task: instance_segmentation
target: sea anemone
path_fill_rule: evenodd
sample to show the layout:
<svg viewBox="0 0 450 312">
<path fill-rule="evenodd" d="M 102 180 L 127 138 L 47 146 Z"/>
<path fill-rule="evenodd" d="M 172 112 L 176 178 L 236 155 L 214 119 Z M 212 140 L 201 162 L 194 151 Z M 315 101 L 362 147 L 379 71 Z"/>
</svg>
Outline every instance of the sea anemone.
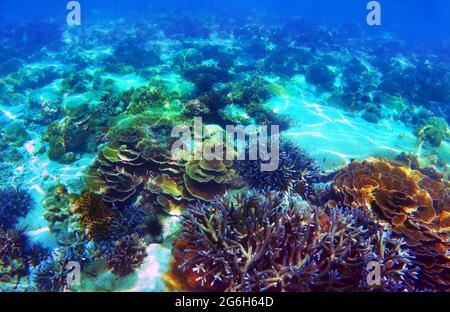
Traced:
<svg viewBox="0 0 450 312">
<path fill-rule="evenodd" d="M 306 154 L 303 150 L 293 143 L 289 141 L 282 141 L 280 145 L 279 162 L 278 169 L 273 171 L 261 171 L 262 159 L 236 161 L 239 174 L 249 183 L 250 187 L 261 188 L 268 190 L 286 192 L 294 190 L 303 196 L 308 197 L 311 190 L 311 185 L 319 179 L 319 169 L 315 161 Z"/>
<path fill-rule="evenodd" d="M 362 284 L 367 275 L 366 268 L 370 261 L 388 262 L 389 281 L 383 279 L 381 287 L 391 290 L 410 290 L 414 277 L 410 265 L 410 255 L 402 249 L 403 243 L 384 231 L 383 227 L 373 222 L 368 214 L 345 207 L 327 208 L 310 206 L 294 195 L 284 199 L 278 192 L 258 193 L 252 192 L 234 197 L 227 195 L 208 204 L 191 205 L 182 216 L 181 236 L 174 244 L 175 265 L 191 290 L 206 289 L 220 291 L 347 291 L 372 290 Z"/>
<path fill-rule="evenodd" d="M 13 186 L 9 186 L 0 188 L 0 226 L 3 226 L 5 228 L 10 228 L 14 227 L 17 223 L 20 217 L 25 217 L 28 212 L 32 206 L 32 199 L 30 194 L 25 190 L 19 187 Z"/>
<path fill-rule="evenodd" d="M 144 260 L 147 255 L 146 250 L 143 239 L 140 238 L 137 234 L 133 233 L 117 241 L 110 255 L 108 255 L 108 265 L 114 274 L 121 276 L 125 276 L 130 274 L 136 269 L 140 267 Z"/>
</svg>

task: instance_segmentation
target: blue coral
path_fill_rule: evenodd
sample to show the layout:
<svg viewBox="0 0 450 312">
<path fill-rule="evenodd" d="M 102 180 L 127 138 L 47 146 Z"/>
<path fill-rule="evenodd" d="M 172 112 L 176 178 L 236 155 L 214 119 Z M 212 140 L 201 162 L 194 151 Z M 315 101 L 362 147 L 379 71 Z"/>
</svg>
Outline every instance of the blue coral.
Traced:
<svg viewBox="0 0 450 312">
<path fill-rule="evenodd" d="M 262 162 L 261 159 L 255 160 L 251 160 L 237 161 L 237 167 L 240 175 L 249 183 L 250 187 L 260 188 L 268 190 L 287 192 L 292 190 L 297 191 L 301 196 L 308 197 L 311 191 L 312 184 L 318 181 L 320 177 L 320 173 L 319 168 L 315 160 L 310 157 L 306 152 L 290 141 L 282 141 L 280 145 L 279 162 L 278 169 L 273 171 L 262 171 L 261 166 Z"/>
<path fill-rule="evenodd" d="M 411 256 L 404 250 L 403 242 L 388 234 L 382 226 L 374 222 L 367 213 L 346 207 L 336 208 L 310 206 L 295 196 L 283 197 L 279 192 L 260 193 L 253 191 L 242 196 L 234 197 L 227 195 L 208 204 L 191 205 L 183 215 L 180 244 L 175 244 L 175 258 L 179 269 L 186 274 L 186 278 L 194 289 L 204 289 L 252 292 L 257 291 L 369 291 L 374 289 L 362 284 L 367 275 L 366 269 L 369 261 L 378 261 L 384 266 L 382 286 L 383 290 L 413 290 L 415 270 L 411 264 Z"/>
<path fill-rule="evenodd" d="M 19 218 L 25 217 L 32 206 L 33 203 L 31 195 L 25 190 L 19 187 L 11 186 L 0 188 L 0 226 L 3 226 L 5 228 L 10 228 L 14 227 L 17 223 Z"/>
</svg>

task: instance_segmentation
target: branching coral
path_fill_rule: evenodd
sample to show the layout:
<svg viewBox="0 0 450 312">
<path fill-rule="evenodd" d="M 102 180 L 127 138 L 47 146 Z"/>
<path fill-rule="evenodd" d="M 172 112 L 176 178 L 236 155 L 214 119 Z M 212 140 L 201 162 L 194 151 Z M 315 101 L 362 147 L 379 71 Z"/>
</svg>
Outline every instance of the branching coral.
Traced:
<svg viewBox="0 0 450 312">
<path fill-rule="evenodd" d="M 428 177 L 419 171 L 410 169 L 398 163 L 380 159 L 368 159 L 361 162 L 354 161 L 346 168 L 336 175 L 334 182 L 335 191 L 340 194 L 345 204 L 368 209 L 381 219 L 389 223 L 392 227 L 393 231 L 404 236 L 416 258 L 415 262 L 421 267 L 420 279 L 426 286 L 435 289 L 446 289 L 450 283 L 450 267 L 448 235 L 450 228 L 450 186 L 448 182 L 439 182 Z"/>
<path fill-rule="evenodd" d="M 175 272 L 179 269 L 186 283 L 191 290 L 266 291 L 313 291 L 338 290 L 342 291 L 368 289 L 360 285 L 366 277 L 365 270 L 369 261 L 378 259 L 389 263 L 389 281 L 383 281 L 382 288 L 409 289 L 414 276 L 410 271 L 410 257 L 403 249 L 403 243 L 382 232 L 383 228 L 371 220 L 367 214 L 346 208 L 322 208 L 309 206 L 295 197 L 285 199 L 277 193 L 266 193 L 260 194 L 252 192 L 235 198 L 227 195 L 208 204 L 191 205 L 183 214 L 181 234 L 179 238 L 174 244 Z"/>
<path fill-rule="evenodd" d="M 14 287 L 18 285 L 21 278 L 25 277 L 29 274 L 29 270 L 33 267 L 37 266 L 48 253 L 48 250 L 40 245 L 32 244 L 23 229 L 19 230 L 10 229 L 6 230 L 0 227 L 0 282 Z"/>
<path fill-rule="evenodd" d="M 311 158 L 301 149 L 293 143 L 289 141 L 282 141 L 280 145 L 279 164 L 278 169 L 273 171 L 261 171 L 262 159 L 237 161 L 237 166 L 239 174 L 249 183 L 251 187 L 259 187 L 265 189 L 285 192 L 293 190 L 306 198 L 310 193 L 312 184 L 318 180 L 319 174 L 319 169 L 315 161 Z"/>
<path fill-rule="evenodd" d="M 67 266 L 71 260 L 67 256 L 64 252 L 59 250 L 55 250 L 49 257 L 42 262 L 37 270 L 33 275 L 33 279 L 35 284 L 38 291 L 47 292 L 61 292 L 66 290 L 70 287 L 67 281 L 69 270 Z"/>
<path fill-rule="evenodd" d="M 33 201 L 29 193 L 25 190 L 19 187 L 9 186 L 0 188 L 0 227 L 10 228 L 17 224 L 18 218 L 25 217 L 28 212 L 32 206 Z"/>
<path fill-rule="evenodd" d="M 138 234 L 131 234 L 119 240 L 116 244 L 110 255 L 108 255 L 108 265 L 114 274 L 121 276 L 125 276 L 130 274 L 143 263 L 144 260 L 147 255 L 146 250 L 143 239 L 139 238 Z"/>
<path fill-rule="evenodd" d="M 28 259 L 25 250 L 27 242 L 24 233 L 10 229 L 8 230 L 3 230 L 0 226 L 0 282 L 7 283 L 19 283 L 20 278 L 25 276 L 28 274 L 29 266 Z"/>
</svg>

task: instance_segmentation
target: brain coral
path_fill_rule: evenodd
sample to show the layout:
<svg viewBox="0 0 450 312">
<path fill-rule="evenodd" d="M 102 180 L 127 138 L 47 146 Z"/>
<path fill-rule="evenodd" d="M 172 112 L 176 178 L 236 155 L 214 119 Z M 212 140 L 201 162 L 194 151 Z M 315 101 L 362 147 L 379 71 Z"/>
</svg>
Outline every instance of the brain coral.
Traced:
<svg viewBox="0 0 450 312">
<path fill-rule="evenodd" d="M 414 270 L 410 265 L 410 256 L 403 249 L 404 242 L 394 238 L 378 224 L 369 218 L 367 213 L 346 208 L 326 208 L 310 206 L 293 196 L 286 200 L 279 193 L 249 193 L 235 197 L 227 195 L 208 204 L 192 205 L 183 213 L 181 235 L 174 243 L 174 270 L 165 276 L 169 286 L 192 290 L 237 291 L 344 291 L 370 290 L 363 284 L 366 276 L 365 269 L 369 261 L 383 261 L 382 290 L 410 290 L 414 277 Z"/>
<path fill-rule="evenodd" d="M 391 225 L 394 232 L 404 236 L 412 249 L 416 258 L 415 262 L 421 266 L 421 279 L 428 287 L 447 290 L 450 283 L 450 267 L 448 234 L 450 230 L 450 186 L 448 181 L 437 181 L 429 178 L 417 170 L 413 170 L 393 161 L 372 158 L 360 162 L 354 161 L 336 175 L 334 182 L 334 189 L 341 197 L 343 202 L 356 208 L 361 207 L 367 208 L 377 217 L 387 222 Z"/>
</svg>

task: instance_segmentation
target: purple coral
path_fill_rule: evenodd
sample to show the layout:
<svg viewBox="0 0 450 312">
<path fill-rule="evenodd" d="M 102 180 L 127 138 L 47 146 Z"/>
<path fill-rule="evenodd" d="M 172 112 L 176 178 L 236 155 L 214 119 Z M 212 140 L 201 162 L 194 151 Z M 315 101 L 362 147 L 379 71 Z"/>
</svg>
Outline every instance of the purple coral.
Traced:
<svg viewBox="0 0 450 312">
<path fill-rule="evenodd" d="M 0 188 L 0 225 L 6 228 L 10 228 L 14 227 L 17 223 L 20 217 L 25 217 L 32 205 L 32 199 L 30 194 L 25 190 L 19 187 L 8 186 Z"/>
<path fill-rule="evenodd" d="M 130 274 L 142 264 L 144 260 L 147 255 L 146 250 L 143 239 L 139 238 L 138 234 L 132 234 L 127 236 L 126 236 L 116 242 L 116 244 L 114 248 L 111 252 L 108 257 L 108 265 L 114 274 L 121 276 L 125 276 Z"/>
<path fill-rule="evenodd" d="M 272 171 L 261 171 L 261 160 L 251 160 L 237 161 L 237 166 L 239 173 L 252 187 L 284 192 L 296 189 L 301 195 L 308 196 L 311 189 L 312 184 L 319 180 L 319 169 L 314 159 L 308 156 L 306 152 L 290 141 L 282 141 L 280 145 L 279 162 L 278 170 Z"/>
<path fill-rule="evenodd" d="M 196 280 L 195 288 L 234 291 L 348 291 L 371 290 L 367 285 L 362 285 L 367 275 L 366 269 L 368 262 L 376 260 L 383 264 L 389 263 L 388 276 L 391 280 L 383 280 L 383 287 L 396 290 L 408 289 L 414 276 L 407 273 L 410 268 L 410 257 L 402 248 L 402 243 L 383 233 L 384 229 L 372 221 L 367 214 L 348 208 L 327 208 L 310 206 L 295 196 L 284 198 L 278 193 L 273 192 L 260 194 L 252 192 L 234 198 L 228 195 L 209 204 L 199 204 L 191 206 L 183 215 L 180 243 L 174 254 L 180 270 L 186 274 L 187 280 Z"/>
</svg>

